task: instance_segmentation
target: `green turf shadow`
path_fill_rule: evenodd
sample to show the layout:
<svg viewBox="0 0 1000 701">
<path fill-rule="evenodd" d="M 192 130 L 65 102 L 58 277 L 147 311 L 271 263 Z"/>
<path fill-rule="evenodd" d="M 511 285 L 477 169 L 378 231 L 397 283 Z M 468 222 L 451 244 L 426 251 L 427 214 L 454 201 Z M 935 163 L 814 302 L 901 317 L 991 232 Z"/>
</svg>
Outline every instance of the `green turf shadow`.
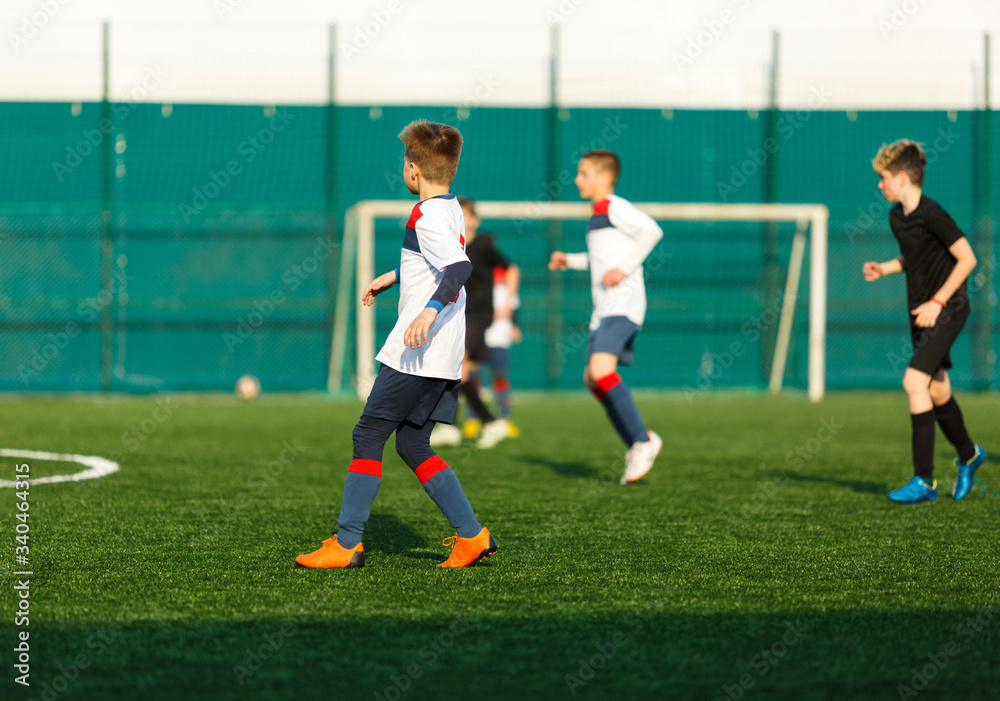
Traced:
<svg viewBox="0 0 1000 701">
<path fill-rule="evenodd" d="M 616 616 L 524 617 L 495 614 L 402 620 L 387 610 L 384 616 L 352 616 L 349 592 L 342 591 L 290 620 L 263 620 L 191 625 L 127 623 L 120 626 L 42 626 L 33 630 L 32 687 L 28 695 L 40 699 L 45 688 L 61 689 L 58 699 L 216 699 L 381 699 L 470 698 L 475 700 L 554 698 L 609 699 L 878 699 L 906 697 L 906 689 L 937 699 L 995 699 L 1000 676 L 997 653 L 1000 610 L 859 613 L 851 612 L 744 614 L 664 614 L 640 610 Z"/>
</svg>

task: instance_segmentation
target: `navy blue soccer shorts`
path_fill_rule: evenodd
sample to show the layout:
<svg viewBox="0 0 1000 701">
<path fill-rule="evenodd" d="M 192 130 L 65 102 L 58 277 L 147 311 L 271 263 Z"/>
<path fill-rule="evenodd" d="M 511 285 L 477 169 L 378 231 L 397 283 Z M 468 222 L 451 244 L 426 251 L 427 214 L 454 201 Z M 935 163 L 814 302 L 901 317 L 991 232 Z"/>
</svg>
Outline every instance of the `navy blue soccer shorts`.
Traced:
<svg viewBox="0 0 1000 701">
<path fill-rule="evenodd" d="M 610 353 L 617 356 L 619 365 L 626 366 L 632 365 L 634 358 L 634 339 L 640 327 L 625 316 L 613 316 L 603 318 L 600 322 L 598 328 L 590 332 L 587 349 L 587 361 L 595 352 Z"/>
<path fill-rule="evenodd" d="M 428 420 L 449 424 L 453 422 L 457 407 L 460 381 L 424 377 L 403 373 L 382 364 L 362 414 L 391 421 L 411 423 L 422 427 Z"/>
</svg>

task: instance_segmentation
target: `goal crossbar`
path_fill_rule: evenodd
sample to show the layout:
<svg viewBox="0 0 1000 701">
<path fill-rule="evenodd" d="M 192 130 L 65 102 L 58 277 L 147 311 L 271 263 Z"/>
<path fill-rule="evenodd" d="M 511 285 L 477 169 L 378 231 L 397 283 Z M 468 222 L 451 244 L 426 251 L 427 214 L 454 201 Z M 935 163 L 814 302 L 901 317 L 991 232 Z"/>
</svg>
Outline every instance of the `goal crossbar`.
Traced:
<svg viewBox="0 0 1000 701">
<path fill-rule="evenodd" d="M 796 237 L 803 237 L 807 226 L 810 245 L 808 360 L 808 398 L 815 403 L 823 398 L 825 387 L 828 207 L 820 204 L 651 203 L 633 203 L 657 221 L 696 221 L 797 222 L 799 229 Z M 363 399 L 367 397 L 375 377 L 375 311 L 361 303 L 361 293 L 375 276 L 374 259 L 375 220 L 379 219 L 406 218 L 414 207 L 411 200 L 363 200 L 350 207 L 345 213 L 345 231 L 341 255 L 328 384 L 330 391 L 341 392 L 350 311 L 351 281 L 355 279 L 354 302 L 356 310 L 357 395 Z M 475 206 L 482 219 L 506 219 L 523 222 L 546 220 L 586 220 L 591 214 L 591 205 L 583 202 L 478 201 Z M 803 238 L 800 246 L 794 247 L 779 326 L 786 331 L 779 334 L 771 380 L 771 390 L 780 389 L 798 280 L 796 257 L 801 265 Z"/>
</svg>

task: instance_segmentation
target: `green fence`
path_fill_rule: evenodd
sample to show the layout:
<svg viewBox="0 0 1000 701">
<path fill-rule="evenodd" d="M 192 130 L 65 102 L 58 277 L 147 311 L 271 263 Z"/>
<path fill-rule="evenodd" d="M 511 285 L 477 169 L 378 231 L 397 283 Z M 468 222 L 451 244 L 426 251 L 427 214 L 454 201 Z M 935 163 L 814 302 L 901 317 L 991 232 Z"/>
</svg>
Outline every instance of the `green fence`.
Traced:
<svg viewBox="0 0 1000 701">
<path fill-rule="evenodd" d="M 688 110 L 478 108 L 459 114 L 454 108 L 188 105 L 0 102 L 0 148 L 5 164 L 0 180 L 0 390 L 94 390 L 229 389 L 240 374 L 251 372 L 270 390 L 320 389 L 326 387 L 343 210 L 360 199 L 412 199 L 401 184 L 399 128 L 418 116 L 460 126 L 467 140 L 454 190 L 481 200 L 577 200 L 570 178 L 580 151 L 603 145 L 618 151 L 625 165 L 618 192 L 635 201 L 826 203 L 830 210 L 827 380 L 831 388 L 896 386 L 906 362 L 907 320 L 902 279 L 863 283 L 860 263 L 897 254 L 869 160 L 880 144 L 905 135 L 925 142 L 931 156 L 925 191 L 951 212 L 981 257 L 972 281 L 973 315 L 953 354 L 955 384 L 968 388 L 994 388 L 998 314 L 993 278 L 991 202 L 1000 201 L 990 172 L 999 155 L 989 134 L 997 119 L 989 112 L 767 112 Z M 664 223 L 665 233 L 647 273 L 650 309 L 628 380 L 634 386 L 700 389 L 764 385 L 793 226 Z M 526 338 L 513 352 L 512 384 L 519 388 L 578 387 L 589 302 L 586 275 L 569 273 L 554 287 L 545 265 L 554 234 L 566 250 L 583 249 L 583 224 L 486 221 L 504 251 L 525 270 L 520 321 Z M 805 386 L 808 279 L 802 281 L 786 384 Z M 401 232 L 398 222 L 385 221 L 377 227 L 377 268 L 395 268 Z M 395 317 L 394 298 L 386 298 L 377 312 L 378 334 L 383 338 Z"/>
</svg>

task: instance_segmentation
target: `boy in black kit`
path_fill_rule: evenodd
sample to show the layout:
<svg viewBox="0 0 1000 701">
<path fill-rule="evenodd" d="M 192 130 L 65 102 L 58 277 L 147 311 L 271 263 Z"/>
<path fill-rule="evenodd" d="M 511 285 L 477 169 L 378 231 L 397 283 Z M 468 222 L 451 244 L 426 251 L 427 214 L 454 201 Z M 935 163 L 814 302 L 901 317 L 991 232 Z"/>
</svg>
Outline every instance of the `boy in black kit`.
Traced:
<svg viewBox="0 0 1000 701">
<path fill-rule="evenodd" d="M 959 473 L 952 492 L 955 499 L 962 499 L 970 491 L 976 470 L 986 459 L 985 451 L 970 439 L 960 410 L 953 396 L 947 371 L 952 367 L 949 351 L 967 321 L 970 311 L 966 280 L 976 265 L 976 259 L 968 241 L 951 217 L 934 201 L 921 194 L 927 157 L 920 145 L 908 139 L 901 139 L 880 149 L 871 164 L 880 177 L 879 188 L 889 202 L 898 203 L 890 212 L 890 226 L 900 246 L 902 256 L 884 263 L 867 262 L 862 265 L 866 281 L 901 272 L 906 273 L 913 355 L 903 379 L 911 416 L 914 475 L 906 485 L 888 494 L 889 499 L 901 503 L 933 502 L 937 497 L 937 482 L 933 478 L 935 420 L 957 451 Z"/>
</svg>

